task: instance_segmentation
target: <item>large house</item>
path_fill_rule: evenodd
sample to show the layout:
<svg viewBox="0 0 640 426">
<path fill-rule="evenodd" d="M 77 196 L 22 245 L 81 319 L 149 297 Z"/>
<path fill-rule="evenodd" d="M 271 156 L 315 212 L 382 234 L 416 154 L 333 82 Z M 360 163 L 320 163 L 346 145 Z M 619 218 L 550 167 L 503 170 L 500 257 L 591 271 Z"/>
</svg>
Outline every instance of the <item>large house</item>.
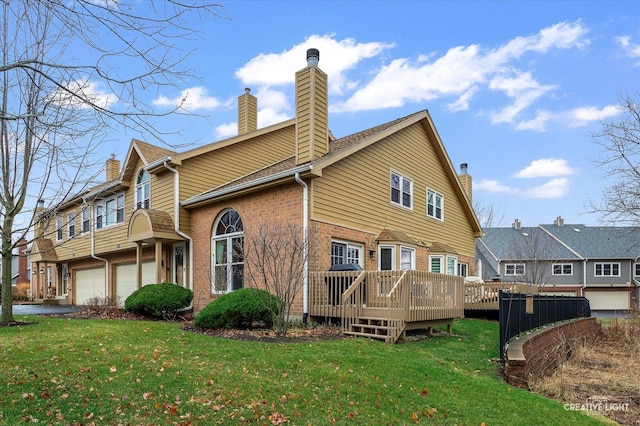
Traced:
<svg viewBox="0 0 640 426">
<path fill-rule="evenodd" d="M 478 271 L 484 280 L 519 281 L 540 285 L 540 291 L 545 293 L 584 296 L 589 299 L 592 310 L 630 310 L 638 307 L 638 287 L 640 283 L 640 234 L 637 228 L 608 226 L 587 226 L 580 224 L 565 224 L 562 218 L 558 216 L 553 223 L 531 227 L 522 227 L 518 219 L 509 227 L 485 228 L 483 237 L 476 240 Z"/>
<path fill-rule="evenodd" d="M 357 263 L 365 270 L 416 269 L 454 275 L 475 274 L 475 239 L 482 231 L 471 206 L 471 178 L 464 164 L 456 173 L 428 112 L 423 111 L 341 138 L 334 137 L 328 126 L 327 75 L 318 67 L 319 51 L 309 49 L 307 66 L 295 74 L 296 118 L 257 129 L 257 100 L 248 90 L 238 98 L 238 136 L 183 152 L 174 152 L 133 139 L 123 164 L 111 157 L 107 162 L 107 182 L 64 202 L 54 210 L 41 212 L 41 225 L 30 256 L 36 270 L 46 271 L 33 281 L 33 293 L 40 296 L 49 285 L 57 289 L 54 296 L 72 304 L 86 304 L 93 297 L 117 296 L 123 299 L 144 284 L 171 281 L 194 290 L 194 310 L 200 310 L 216 297 L 247 285 L 244 258 L 234 250 L 259 225 L 269 223 L 293 224 L 318 241 L 317 255 L 309 259 L 308 271 L 325 271 L 334 264 Z M 294 304 L 294 314 L 305 314 L 308 308 L 302 295 Z"/>
</svg>

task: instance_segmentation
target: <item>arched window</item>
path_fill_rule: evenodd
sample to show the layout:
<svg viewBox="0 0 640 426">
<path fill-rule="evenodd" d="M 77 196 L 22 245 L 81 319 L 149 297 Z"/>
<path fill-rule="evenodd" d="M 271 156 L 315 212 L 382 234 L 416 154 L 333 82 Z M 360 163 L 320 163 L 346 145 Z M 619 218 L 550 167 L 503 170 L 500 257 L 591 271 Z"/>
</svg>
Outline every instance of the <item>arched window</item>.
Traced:
<svg viewBox="0 0 640 426">
<path fill-rule="evenodd" d="M 218 218 L 214 224 L 212 235 L 212 275 L 211 290 L 212 294 L 223 294 L 243 287 L 244 275 L 243 239 L 244 237 L 242 221 L 238 213 L 234 210 L 225 210 Z"/>
<path fill-rule="evenodd" d="M 147 209 L 150 208 L 150 178 L 147 170 L 141 169 L 137 176 L 136 183 L 136 209 L 143 208 Z"/>
</svg>

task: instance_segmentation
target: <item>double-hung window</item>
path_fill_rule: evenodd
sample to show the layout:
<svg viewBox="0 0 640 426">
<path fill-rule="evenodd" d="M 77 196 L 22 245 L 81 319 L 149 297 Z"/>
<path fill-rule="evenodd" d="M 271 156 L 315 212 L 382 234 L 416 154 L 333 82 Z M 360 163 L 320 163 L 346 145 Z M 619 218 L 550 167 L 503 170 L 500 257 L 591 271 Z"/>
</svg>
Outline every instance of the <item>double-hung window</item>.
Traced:
<svg viewBox="0 0 640 426">
<path fill-rule="evenodd" d="M 75 235 L 76 225 L 75 223 L 76 213 L 70 213 L 68 216 L 68 238 L 70 239 L 74 237 Z"/>
<path fill-rule="evenodd" d="M 524 275 L 525 273 L 525 265 L 521 263 L 517 263 L 519 264 L 506 264 L 505 267 L 505 275 L 509 276 Z"/>
<path fill-rule="evenodd" d="M 56 239 L 57 241 L 61 241 L 63 238 L 63 219 L 62 217 L 58 217 L 56 220 Z"/>
<path fill-rule="evenodd" d="M 410 209 L 413 207 L 413 182 L 406 177 L 396 172 L 392 171 L 390 184 L 391 188 L 391 203 Z"/>
<path fill-rule="evenodd" d="M 96 229 L 101 229 L 101 228 L 124 222 L 124 203 L 125 199 L 123 193 L 96 203 L 95 213 L 96 215 Z"/>
<path fill-rule="evenodd" d="M 90 230 L 90 210 L 89 208 L 85 208 L 82 212 L 82 228 L 81 232 L 84 233 L 88 233 Z"/>
<path fill-rule="evenodd" d="M 142 169 L 138 174 L 136 182 L 136 201 L 136 209 L 144 208 L 146 209 L 150 208 L 150 178 L 149 174 L 146 170 Z"/>
<path fill-rule="evenodd" d="M 331 265 L 342 264 L 357 264 L 363 267 L 362 255 L 364 246 L 356 244 L 338 241 L 332 241 L 331 252 Z"/>
<path fill-rule="evenodd" d="M 443 195 L 436 192 L 428 188 L 427 193 L 427 216 L 433 218 L 440 220 L 444 220 L 444 199 Z"/>
<path fill-rule="evenodd" d="M 444 256 L 440 255 L 431 255 L 433 256 L 429 256 L 429 270 L 430 272 L 439 273 L 443 273 L 444 269 Z"/>
<path fill-rule="evenodd" d="M 595 263 L 594 268 L 595 269 L 594 273 L 596 277 L 615 276 L 620 276 L 620 263 Z"/>
<path fill-rule="evenodd" d="M 567 263 L 559 263 L 557 264 L 553 264 L 552 269 L 552 275 L 556 276 L 560 276 L 563 275 L 568 276 L 573 275 L 573 264 Z"/>
<path fill-rule="evenodd" d="M 640 275 L 640 263 L 635 263 L 634 266 L 634 276 L 639 277 Z"/>
</svg>

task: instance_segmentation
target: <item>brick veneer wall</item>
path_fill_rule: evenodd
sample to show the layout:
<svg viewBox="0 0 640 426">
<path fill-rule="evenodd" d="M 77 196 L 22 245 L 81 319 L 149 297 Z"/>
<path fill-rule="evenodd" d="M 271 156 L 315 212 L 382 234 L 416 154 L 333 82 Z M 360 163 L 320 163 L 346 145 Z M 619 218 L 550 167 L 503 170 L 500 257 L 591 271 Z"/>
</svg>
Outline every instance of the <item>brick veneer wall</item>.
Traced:
<svg viewBox="0 0 640 426">
<path fill-rule="evenodd" d="M 578 342 L 592 337 L 598 334 L 602 329 L 595 318 L 582 318 L 533 332 L 529 335 L 510 342 L 507 348 L 505 360 L 505 379 L 510 384 L 522 388 L 528 388 L 530 382 L 549 374 L 558 366 L 568 358 Z"/>
</svg>

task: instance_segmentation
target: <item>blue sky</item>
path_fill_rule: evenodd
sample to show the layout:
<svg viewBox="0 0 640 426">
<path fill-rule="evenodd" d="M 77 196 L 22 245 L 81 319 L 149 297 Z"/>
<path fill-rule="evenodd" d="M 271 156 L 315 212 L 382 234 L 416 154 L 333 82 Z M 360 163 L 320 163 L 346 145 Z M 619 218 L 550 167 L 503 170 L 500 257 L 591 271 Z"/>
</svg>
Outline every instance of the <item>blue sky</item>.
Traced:
<svg viewBox="0 0 640 426">
<path fill-rule="evenodd" d="M 542 1 L 536 2 L 512 1 L 229 1 L 225 3 L 226 18 L 194 20 L 192 26 L 202 32 L 200 40 L 185 42 L 185 49 L 195 49 L 188 64 L 199 78 L 182 81 L 181 86 L 147 94 L 160 111 L 185 98 L 187 109 L 198 116 L 178 116 L 161 121 L 162 130 L 181 132 L 166 138 L 170 144 L 205 144 L 236 135 L 236 101 L 247 86 L 258 99 L 260 127 L 294 117 L 293 85 L 295 72 L 305 66 L 305 50 L 311 47 L 320 49 L 320 66 L 330 77 L 330 129 L 337 138 L 428 108 L 454 166 L 467 162 L 474 182 L 474 196 L 494 208 L 502 222 L 493 225 L 509 226 L 517 217 L 525 227 L 552 222 L 559 215 L 568 223 L 599 224 L 599 215 L 587 214 L 589 199 L 598 201 L 607 183 L 594 161 L 604 153 L 591 136 L 601 128 L 599 120 L 616 120 L 619 94 L 633 94 L 640 89 L 640 3 L 632 1 Z M 123 160 L 132 136 L 145 139 L 145 135 L 129 134 L 104 149 Z"/>
</svg>

